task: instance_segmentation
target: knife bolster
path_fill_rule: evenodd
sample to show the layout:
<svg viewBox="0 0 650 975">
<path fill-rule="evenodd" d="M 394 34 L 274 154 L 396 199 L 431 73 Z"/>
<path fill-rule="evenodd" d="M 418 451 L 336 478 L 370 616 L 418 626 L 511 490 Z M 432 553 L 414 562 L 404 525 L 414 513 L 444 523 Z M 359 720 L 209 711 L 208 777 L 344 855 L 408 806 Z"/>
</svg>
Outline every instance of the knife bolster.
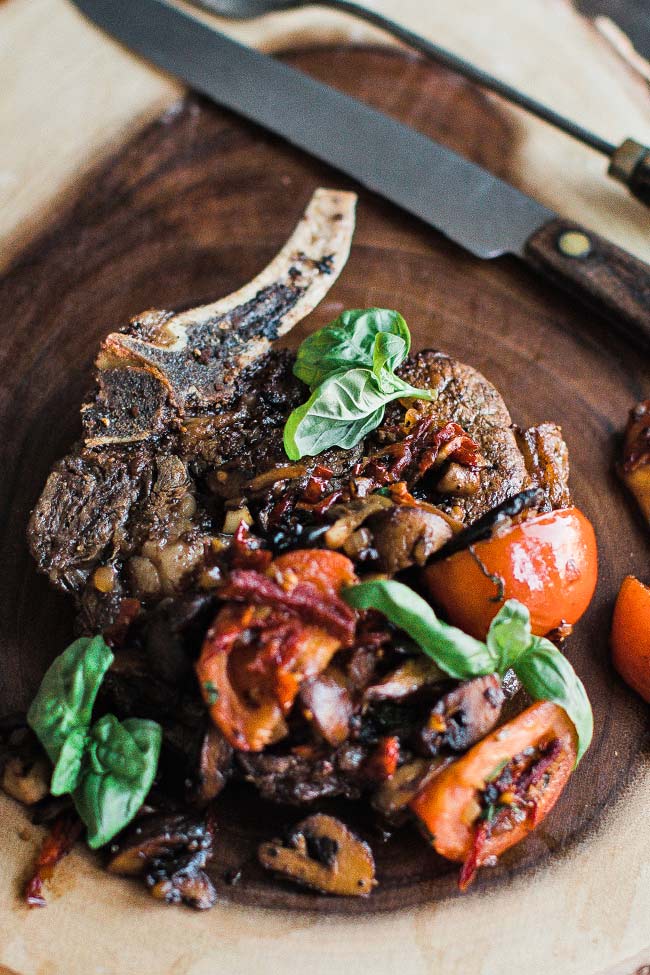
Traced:
<svg viewBox="0 0 650 975">
<path fill-rule="evenodd" d="M 650 148 L 639 143 L 632 139 L 626 139 L 615 151 L 612 155 L 608 171 L 610 175 L 627 186 L 632 193 L 646 205 L 650 205 Z"/>
</svg>

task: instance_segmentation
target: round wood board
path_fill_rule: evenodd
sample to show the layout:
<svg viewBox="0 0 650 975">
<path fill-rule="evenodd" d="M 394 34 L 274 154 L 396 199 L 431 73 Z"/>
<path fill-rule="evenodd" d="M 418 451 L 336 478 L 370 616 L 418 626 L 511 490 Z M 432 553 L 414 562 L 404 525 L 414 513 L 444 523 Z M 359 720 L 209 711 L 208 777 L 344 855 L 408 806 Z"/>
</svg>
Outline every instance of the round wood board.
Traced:
<svg viewBox="0 0 650 975">
<path fill-rule="evenodd" d="M 2 550 L 0 653 L 0 713 L 26 706 L 48 661 L 70 641 L 71 608 L 36 575 L 24 542 L 26 520 L 50 467 L 79 434 L 78 410 L 91 381 L 91 364 L 102 336 L 146 307 L 188 307 L 227 293 L 255 274 L 281 246 L 315 186 L 348 187 L 348 180 L 255 128 L 192 97 L 146 130 L 79 188 L 78 202 L 25 254 L 0 285 L 3 326 L 2 365 Z M 346 308 L 375 305 L 398 308 L 411 326 L 414 348 L 438 347 L 477 367 L 500 389 L 516 422 L 524 426 L 550 419 L 561 423 L 570 449 L 574 498 L 596 525 L 600 551 L 600 581 L 594 602 L 566 646 L 595 706 L 595 742 L 550 818 L 494 870 L 483 871 L 473 891 L 463 897 L 468 920 L 475 902 L 518 875 L 561 859 L 599 820 L 640 768 L 648 738 L 648 711 L 620 682 L 609 665 L 607 633 L 615 593 L 625 573 L 646 574 L 650 545 L 641 521 L 612 474 L 618 435 L 632 402 L 648 393 L 650 370 L 645 359 L 612 336 L 608 327 L 510 259 L 482 263 L 369 193 L 360 192 L 357 232 L 348 266 L 324 303 L 290 335 L 290 346 Z M 288 60 L 448 144 L 508 179 L 517 153 L 516 131 L 480 93 L 455 77 L 395 51 L 347 48 L 292 53 Z M 437 858 L 413 831 L 405 830 L 384 845 L 369 836 L 376 854 L 380 886 L 369 900 L 332 900 L 294 890 L 264 876 L 251 857 L 258 840 L 298 815 L 262 804 L 253 793 L 235 791 L 221 800 L 219 856 L 214 872 L 224 899 L 247 905 L 354 914 L 388 911 L 456 897 L 456 869 Z M 221 881 L 225 868 L 245 864 L 241 884 L 230 888 Z M 365 829 L 356 809 L 346 818 Z"/>
</svg>

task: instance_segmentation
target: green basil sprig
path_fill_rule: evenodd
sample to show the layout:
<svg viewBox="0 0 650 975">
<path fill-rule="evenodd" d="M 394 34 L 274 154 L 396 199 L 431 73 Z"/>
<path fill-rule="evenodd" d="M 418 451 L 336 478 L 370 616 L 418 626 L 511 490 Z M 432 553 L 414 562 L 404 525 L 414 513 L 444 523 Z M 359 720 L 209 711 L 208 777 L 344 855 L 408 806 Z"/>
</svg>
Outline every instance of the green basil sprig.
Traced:
<svg viewBox="0 0 650 975">
<path fill-rule="evenodd" d="M 135 816 L 151 786 L 157 768 L 163 732 L 156 722 L 134 718 L 121 722 L 113 715 L 106 715 L 91 727 L 92 711 L 102 679 L 115 657 L 101 636 L 78 639 L 51 663 L 28 713 L 28 722 L 39 738 L 54 766 L 50 789 L 53 795 L 71 794 L 78 812 L 88 829 L 87 842 L 93 849 L 104 845 Z"/>
<path fill-rule="evenodd" d="M 549 700 L 563 708 L 575 726 L 578 740 L 576 765 L 589 747 L 593 734 L 593 714 L 585 689 L 566 657 L 548 640 L 532 635 L 528 608 L 515 600 L 508 600 L 494 617 L 484 643 L 438 619 L 430 605 L 404 584 L 389 580 L 375 580 L 348 587 L 341 595 L 355 609 L 374 609 L 385 615 L 390 622 L 407 633 L 426 654 L 450 677 L 461 680 L 497 672 L 501 677 L 512 668 L 531 697 L 536 700 Z"/>
<path fill-rule="evenodd" d="M 399 582 L 387 580 L 377 580 L 362 583 L 346 588 L 342 594 L 347 604 L 357 609 L 374 609 L 380 611 L 389 621 L 409 635 L 415 642 L 446 674 L 455 679 L 462 680 L 495 672 L 498 668 L 498 660 L 486 645 L 460 630 L 439 620 L 430 605 L 409 587 Z"/>
<path fill-rule="evenodd" d="M 300 346 L 293 373 L 310 387 L 311 395 L 305 404 L 293 411 L 286 423 L 284 431 L 284 447 L 288 457 L 294 461 L 306 455 L 314 455 L 334 445 L 347 449 L 354 447 L 369 431 L 381 424 L 387 403 L 399 398 L 414 398 L 433 400 L 436 395 L 430 391 L 416 389 L 396 375 L 395 371 L 407 356 L 410 346 L 410 334 L 405 321 L 397 312 L 384 309 L 348 310 L 332 323 L 307 338 Z"/>
<path fill-rule="evenodd" d="M 290 459 L 296 460 L 306 455 L 314 455 L 334 445 L 347 449 L 353 447 L 369 432 L 380 424 L 383 418 L 386 404 L 398 398 L 414 396 L 421 398 L 430 398 L 392 374 L 388 374 L 381 384 L 371 370 L 364 368 L 355 368 L 343 373 L 333 375 L 318 386 L 306 403 L 292 412 L 285 426 L 284 435 L 285 451 Z"/>
<path fill-rule="evenodd" d="M 40 740 L 55 768 L 52 784 L 52 793 L 57 796 L 69 791 L 68 784 L 74 777 L 73 767 L 83 747 L 99 687 L 115 657 L 101 636 L 79 638 L 56 658 L 46 673 L 27 715 L 28 722 Z"/>
<path fill-rule="evenodd" d="M 393 345 L 398 358 L 391 367 L 393 371 L 403 362 L 409 352 L 411 339 L 407 324 L 399 312 L 383 309 L 345 310 L 337 319 L 306 338 L 302 343 L 298 351 L 293 371 L 297 378 L 313 389 L 333 374 L 357 367 L 373 368 L 375 363 L 375 353 L 377 338 L 381 335 L 400 340 Z"/>
<path fill-rule="evenodd" d="M 106 714 L 91 729 L 79 785 L 73 794 L 75 805 L 80 816 L 87 827 L 87 843 L 93 850 L 108 842 L 135 817 L 151 787 L 157 768 L 162 738 L 162 728 L 152 720 L 133 718 L 120 722 L 113 714 Z"/>
</svg>

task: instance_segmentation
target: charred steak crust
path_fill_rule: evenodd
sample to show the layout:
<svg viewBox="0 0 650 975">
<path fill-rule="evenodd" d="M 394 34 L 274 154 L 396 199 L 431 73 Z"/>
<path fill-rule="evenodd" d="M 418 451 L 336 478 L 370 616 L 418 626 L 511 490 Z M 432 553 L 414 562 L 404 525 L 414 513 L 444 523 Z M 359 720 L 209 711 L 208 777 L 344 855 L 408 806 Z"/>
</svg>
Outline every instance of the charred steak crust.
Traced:
<svg viewBox="0 0 650 975">
<path fill-rule="evenodd" d="M 178 313 L 153 309 L 134 318 L 125 329 L 109 334 L 103 343 L 96 362 L 100 385 L 107 387 L 100 404 L 89 404 L 82 412 L 85 438 L 94 444 L 143 439 L 160 430 L 167 409 L 181 418 L 206 409 L 214 410 L 233 397 L 241 373 L 270 349 L 272 341 L 285 334 L 319 303 L 336 280 L 347 260 L 354 228 L 356 195 L 348 192 L 316 189 L 294 232 L 275 258 L 251 281 L 233 293 L 210 304 Z M 110 377 L 103 381 L 103 374 L 126 368 L 149 375 L 147 397 L 147 404 L 136 403 L 137 411 L 125 417 L 122 400 Z"/>
<path fill-rule="evenodd" d="M 218 584 L 221 569 L 214 556 L 229 545 L 239 509 L 261 536 L 293 535 L 322 518 L 324 511 L 304 501 L 310 487 L 318 496 L 323 476 L 329 498 L 347 497 L 351 476 L 393 444 L 403 450 L 407 406 L 396 402 L 387 409 L 383 424 L 352 450 L 334 449 L 291 466 L 283 450 L 283 428 L 289 413 L 305 399 L 305 386 L 292 375 L 294 358 L 289 352 L 267 352 L 273 339 L 285 333 L 321 300 L 346 263 L 354 225 L 355 194 L 317 189 L 290 239 L 270 264 L 248 284 L 217 302 L 180 313 L 152 310 L 135 317 L 123 331 L 109 334 L 99 351 L 95 397 L 81 408 L 83 441 L 53 468 L 27 526 L 30 548 L 38 566 L 55 586 L 75 595 L 82 631 L 96 631 L 114 620 L 122 597 L 133 597 L 150 606 L 191 586 L 201 589 Z M 550 507 L 568 504 L 568 460 L 560 430 L 549 423 L 525 432 L 516 431 L 501 395 L 480 373 L 442 353 L 424 350 L 408 359 L 399 372 L 413 386 L 436 390 L 437 401 L 418 405 L 420 419 L 433 434 L 449 424 L 479 445 L 472 467 L 451 460 L 420 481 L 416 463 L 399 475 L 416 497 L 442 507 L 459 522 L 470 522 L 528 486 L 540 486 Z M 411 540 L 398 564 L 400 568 L 425 559 L 428 549 L 438 547 L 448 529 L 441 514 L 428 525 L 410 525 Z M 381 560 L 381 544 L 374 550 L 361 531 L 356 540 L 358 559 Z M 378 515 L 372 529 L 384 533 Z"/>
<path fill-rule="evenodd" d="M 290 412 L 304 399 L 305 387 L 292 375 L 293 354 L 276 350 L 260 358 L 238 376 L 236 394 L 216 411 L 192 416 L 141 443 L 78 448 L 56 465 L 31 516 L 28 529 L 29 544 L 36 562 L 54 585 L 73 594 L 83 609 L 82 629 L 92 629 L 94 621 L 104 623 L 117 608 L 116 594 L 155 600 L 182 590 L 198 568 L 223 527 L 224 509 L 247 498 L 248 484 L 262 473 L 288 465 L 282 444 L 283 426 Z M 468 496 L 436 495 L 431 499 L 468 524 L 524 487 L 539 486 L 544 490 L 548 508 L 569 504 L 567 451 L 558 428 L 549 423 L 523 432 L 516 430 L 500 394 L 480 373 L 440 352 L 422 351 L 411 357 L 400 371 L 415 386 L 437 389 L 439 398 L 427 407 L 441 426 L 454 419 L 478 442 L 484 461 L 478 490 Z M 314 468 L 322 464 L 344 479 L 363 454 L 370 454 L 395 437 L 405 410 L 401 405 L 389 408 L 383 425 L 353 451 L 331 450 L 325 455 L 305 459 L 303 479 L 280 483 L 274 488 L 273 504 L 282 493 L 283 485 L 305 484 Z M 109 592 L 97 594 L 93 573 L 97 567 L 109 565 L 114 568 L 114 583 Z M 256 497 L 250 507 L 260 513 L 256 530 L 264 532 L 264 497 Z"/>
<path fill-rule="evenodd" d="M 438 392 L 438 399 L 428 408 L 438 419 L 441 426 L 450 421 L 458 423 L 478 444 L 487 463 L 480 473 L 480 488 L 475 494 L 455 499 L 450 503 L 456 508 L 461 507 L 463 520 L 470 522 L 508 497 L 515 494 L 527 485 L 528 476 L 523 456 L 518 447 L 509 412 L 500 394 L 477 370 L 454 359 L 443 353 L 426 350 L 413 355 L 400 370 L 401 377 L 416 387 L 434 389 Z M 443 505 L 450 500 L 442 498 Z"/>
</svg>

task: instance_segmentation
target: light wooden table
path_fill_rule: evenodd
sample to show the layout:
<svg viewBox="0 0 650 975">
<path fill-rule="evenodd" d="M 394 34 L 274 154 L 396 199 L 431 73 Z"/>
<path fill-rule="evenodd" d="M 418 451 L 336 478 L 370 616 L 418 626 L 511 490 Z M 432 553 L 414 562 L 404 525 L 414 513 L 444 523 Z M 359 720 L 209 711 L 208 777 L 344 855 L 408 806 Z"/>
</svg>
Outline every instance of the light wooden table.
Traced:
<svg viewBox="0 0 650 975">
<path fill-rule="evenodd" d="M 16 904 L 16 888 L 33 856 L 37 834 L 16 806 L 1 798 L 2 845 L 0 851 L 0 971 L 34 975 L 141 975 L 145 971 L 183 975 L 278 973 L 305 967 L 311 975 L 354 970 L 381 975 L 394 972 L 440 975 L 494 975 L 498 972 L 524 970 L 530 975 L 630 975 L 650 958 L 650 772 L 647 768 L 592 835 L 538 873 L 513 880 L 488 897 L 437 903 L 389 917 L 348 920 L 249 910 L 221 904 L 208 916 L 166 909 L 143 896 L 137 887 L 98 872 L 91 858 L 79 851 L 62 864 L 48 911 L 30 913 Z M 63 0 L 4 0 L 0 5 L 0 264 L 6 264 L 73 194 L 88 167 L 180 97 L 181 87 L 139 62 L 92 28 Z M 373 5 L 517 84 L 616 142 L 630 134 L 650 144 L 650 99 L 642 60 L 633 69 L 611 43 L 625 50 L 624 40 L 610 31 L 608 41 L 561 0 L 375 0 Z M 547 204 L 591 226 L 650 261 L 650 214 L 604 176 L 603 159 L 514 110 L 511 114 L 522 136 L 515 181 Z M 278 15 L 230 31 L 246 42 L 272 48 L 325 39 L 377 40 L 380 35 L 347 19 L 314 9 L 297 15 Z"/>
</svg>

